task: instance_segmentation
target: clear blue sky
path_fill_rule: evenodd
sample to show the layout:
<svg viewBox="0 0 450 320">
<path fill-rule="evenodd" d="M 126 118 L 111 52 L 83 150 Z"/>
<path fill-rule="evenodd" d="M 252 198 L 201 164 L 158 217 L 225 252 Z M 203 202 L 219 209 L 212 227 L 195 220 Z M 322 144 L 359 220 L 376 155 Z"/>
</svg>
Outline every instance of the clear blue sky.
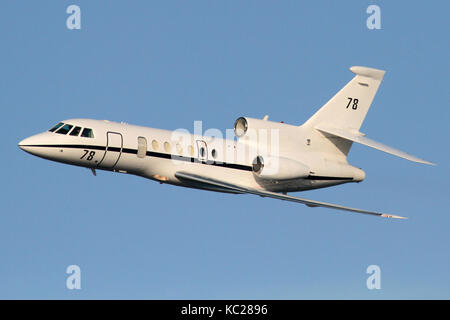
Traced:
<svg viewBox="0 0 450 320">
<path fill-rule="evenodd" d="M 2 179 L 0 226 L 0 298 L 82 298 L 218 299 L 385 298 L 450 298 L 449 213 L 449 73 L 449 2 L 373 1 L 33 1 L 18 0 L 0 2 L 1 65 L 0 74 L 3 150 L 1 159 Z M 439 164 L 435 167 L 417 164 L 360 146 L 353 146 L 348 162 L 366 170 L 365 182 L 297 194 L 303 197 L 408 216 L 408 221 L 394 221 L 246 195 L 228 195 L 163 185 L 134 176 L 100 172 L 95 178 L 87 169 L 50 162 L 26 154 L 16 146 L 19 140 L 47 129 L 60 120 L 79 117 L 113 120 L 167 129 L 193 128 L 193 120 L 204 120 L 204 128 L 230 129 L 238 116 L 262 117 L 268 113 L 272 120 L 300 124 L 308 118 L 352 77 L 349 66 L 362 65 L 388 70 L 362 129 L 372 138 Z M 82 290 L 66 290 L 66 266 L 79 264 L 82 274 Z M 366 289 L 366 268 L 373 263 L 381 267 L 382 290 Z M 81 7 L 81 30 L 66 29 L 66 8 L 72 3 Z M 382 30 L 368 30 L 366 8 L 371 4 L 380 5 Z"/>
</svg>

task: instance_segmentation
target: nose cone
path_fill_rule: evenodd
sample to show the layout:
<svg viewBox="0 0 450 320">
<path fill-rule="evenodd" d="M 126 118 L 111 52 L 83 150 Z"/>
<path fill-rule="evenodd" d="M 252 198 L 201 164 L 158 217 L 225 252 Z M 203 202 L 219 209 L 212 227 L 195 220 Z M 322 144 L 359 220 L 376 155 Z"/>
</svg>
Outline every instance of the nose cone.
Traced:
<svg viewBox="0 0 450 320">
<path fill-rule="evenodd" d="M 18 143 L 18 147 L 23 150 L 28 152 L 30 149 L 32 144 L 32 140 L 30 139 L 33 137 L 29 137 L 22 140 Z"/>
<path fill-rule="evenodd" d="M 45 138 L 47 135 L 47 133 L 42 133 L 40 134 L 34 135 L 30 137 L 24 139 L 18 143 L 18 147 L 23 150 L 27 152 L 32 154 L 37 155 L 38 149 L 42 148 L 46 143 L 46 139 Z"/>
<path fill-rule="evenodd" d="M 22 140 L 18 143 L 18 147 L 23 150 L 24 150 L 25 152 L 27 147 L 25 146 L 29 145 L 29 138 L 26 138 Z"/>
</svg>

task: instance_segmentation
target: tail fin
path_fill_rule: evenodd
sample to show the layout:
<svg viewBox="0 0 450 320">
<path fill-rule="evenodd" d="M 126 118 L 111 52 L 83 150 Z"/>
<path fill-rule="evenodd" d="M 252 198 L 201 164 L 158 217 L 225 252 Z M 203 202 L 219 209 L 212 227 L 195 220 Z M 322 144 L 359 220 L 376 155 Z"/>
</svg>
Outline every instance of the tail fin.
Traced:
<svg viewBox="0 0 450 320">
<path fill-rule="evenodd" d="M 319 146 L 320 150 L 338 155 L 342 155 L 346 157 L 354 141 L 355 142 L 411 161 L 433 165 L 433 163 L 411 155 L 399 150 L 385 145 L 365 137 L 365 135 L 359 131 L 381 82 L 386 71 L 371 68 L 354 66 L 350 69 L 356 76 L 308 120 L 307 120 L 303 126 L 320 131 L 324 137 Z"/>
<path fill-rule="evenodd" d="M 304 124 L 314 126 L 320 124 L 330 125 L 336 128 L 342 128 L 354 130 L 359 130 L 363 122 L 385 73 L 385 71 L 366 67 L 356 66 L 349 68 L 356 76 L 308 120 Z"/>
</svg>

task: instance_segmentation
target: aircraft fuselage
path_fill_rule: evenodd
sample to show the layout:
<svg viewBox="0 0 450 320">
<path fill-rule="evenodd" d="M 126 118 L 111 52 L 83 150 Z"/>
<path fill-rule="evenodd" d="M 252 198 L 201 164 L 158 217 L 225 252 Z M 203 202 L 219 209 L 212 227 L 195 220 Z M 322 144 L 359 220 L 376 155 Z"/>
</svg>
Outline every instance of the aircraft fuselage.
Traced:
<svg viewBox="0 0 450 320">
<path fill-rule="evenodd" d="M 105 170 L 136 175 L 164 183 L 215 191 L 230 192 L 229 190 L 181 180 L 175 176 L 176 172 L 184 170 L 235 182 L 249 187 L 279 192 L 292 192 L 326 187 L 349 182 L 358 182 L 364 179 L 364 171 L 345 163 L 330 163 L 322 170 L 314 163 L 324 164 L 323 154 L 310 152 L 311 139 L 297 137 L 298 146 L 294 149 L 278 147 L 280 156 L 295 159 L 311 168 L 306 176 L 295 179 L 262 179 L 255 175 L 253 165 L 257 147 L 246 141 L 215 138 L 133 125 L 102 120 L 82 119 L 62 120 L 63 125 L 52 132 L 48 131 L 26 138 L 19 143 L 19 147 L 29 153 L 50 160 L 97 170 Z M 85 128 L 91 129 L 93 137 L 83 136 L 79 133 Z M 72 126 L 67 133 L 57 133 L 64 125 Z M 77 126 L 79 132 L 76 136 L 74 131 Z M 336 173 L 332 172 L 332 166 L 336 167 Z"/>
</svg>

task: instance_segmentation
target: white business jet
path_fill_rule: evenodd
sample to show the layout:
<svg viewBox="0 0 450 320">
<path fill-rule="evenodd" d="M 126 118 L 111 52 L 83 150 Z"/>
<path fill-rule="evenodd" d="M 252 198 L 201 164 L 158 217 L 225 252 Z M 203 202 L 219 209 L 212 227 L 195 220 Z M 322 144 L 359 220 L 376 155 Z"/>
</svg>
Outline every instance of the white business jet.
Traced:
<svg viewBox="0 0 450 320">
<path fill-rule="evenodd" d="M 132 174 L 164 183 L 213 191 L 241 194 L 245 193 L 295 202 L 312 207 L 323 207 L 390 218 L 404 218 L 396 215 L 359 209 L 290 196 L 286 193 L 332 186 L 350 182 L 361 182 L 365 177 L 364 171 L 347 163 L 347 155 L 354 142 L 383 151 L 402 158 L 425 164 L 432 163 L 369 139 L 359 130 L 386 71 L 365 67 L 354 66 L 349 69 L 355 74 L 353 79 L 301 126 L 269 121 L 267 116 L 262 119 L 241 117 L 236 120 L 234 126 L 235 137 L 228 139 L 191 134 L 183 131 L 170 131 L 102 120 L 82 119 L 63 120 L 48 131 L 26 138 L 19 143 L 19 147 L 26 152 L 46 159 L 89 168 L 95 176 L 98 169 Z"/>
</svg>

